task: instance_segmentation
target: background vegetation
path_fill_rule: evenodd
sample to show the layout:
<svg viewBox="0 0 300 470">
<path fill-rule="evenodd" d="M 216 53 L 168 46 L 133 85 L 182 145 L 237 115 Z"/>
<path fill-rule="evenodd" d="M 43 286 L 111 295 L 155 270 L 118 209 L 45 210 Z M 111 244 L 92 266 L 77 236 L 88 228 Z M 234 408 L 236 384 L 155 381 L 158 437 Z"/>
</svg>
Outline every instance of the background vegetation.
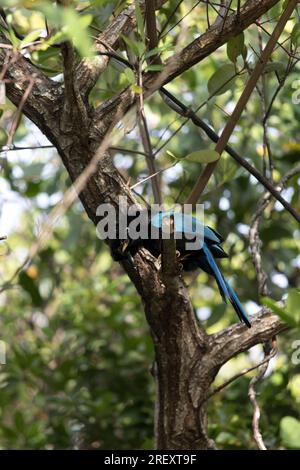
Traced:
<svg viewBox="0 0 300 470">
<path fill-rule="evenodd" d="M 40 225 L 70 184 L 58 156 L 53 149 L 1 151 L 0 235 L 7 235 L 7 240 L 1 242 L 0 274 L 3 287 L 0 298 L 0 338 L 7 346 L 6 364 L 0 366 L 0 449 L 35 449 L 72 448 L 137 449 L 152 448 L 154 387 L 151 372 L 153 353 L 149 333 L 136 292 L 119 265 L 112 262 L 107 246 L 97 239 L 95 230 L 78 202 L 60 220 L 51 239 L 26 270 L 21 272 L 12 284 L 6 284 L 23 260 L 38 235 Z M 225 248 L 231 259 L 222 261 L 223 271 L 235 286 L 248 311 L 254 315 L 259 309 L 256 275 L 248 248 L 249 227 L 264 189 L 229 157 L 225 155 L 205 195 L 205 221 L 227 237 Z M 268 34 L 254 25 L 245 34 L 243 55 L 232 57 L 234 45 L 222 48 L 171 83 L 168 89 L 194 109 L 201 107 L 199 114 L 219 132 L 244 86 L 261 42 L 265 42 Z M 79 54 L 85 55 L 94 34 L 105 27 L 125 1 L 74 1 L 62 18 L 53 2 L 5 1 L 9 34 L 16 48 L 36 40 L 45 29 L 45 13 L 51 27 L 57 31 L 56 43 L 71 35 Z M 300 329 L 295 328 L 279 337 L 279 351 L 259 389 L 258 399 L 262 410 L 261 428 L 267 446 L 278 449 L 300 447 L 300 367 L 292 359 Z M 268 121 L 268 139 L 272 150 L 273 178 L 275 182 L 300 160 L 300 105 L 292 98 L 299 75 L 298 65 L 287 72 L 291 60 L 287 52 L 278 46 L 263 79 L 268 104 L 281 81 L 285 80 L 273 105 Z M 277 202 L 272 210 L 266 211 L 260 233 L 263 246 L 263 262 L 272 298 L 280 301 L 291 289 L 300 289 L 299 225 Z M 212 399 L 209 410 L 211 435 L 221 449 L 255 448 L 251 436 L 252 409 L 247 396 L 249 381 L 256 371 L 240 378 Z M 157 93 L 146 102 L 146 112 L 159 168 L 166 168 L 175 162 L 167 150 L 179 159 L 196 150 L 213 147 L 201 131 L 168 108 Z M 264 102 L 256 90 L 239 124 L 231 145 L 267 176 L 269 163 L 263 149 L 263 130 Z M 233 310 L 223 305 L 213 281 L 201 272 L 197 277 L 188 276 L 195 312 L 210 334 L 236 321 Z M 181 3 L 162 34 L 163 57 L 186 44 L 207 27 L 205 2 L 186 1 Z M 144 157 L 130 151 L 142 149 L 138 132 L 134 120 L 115 132 L 114 144 L 127 150 L 113 150 L 113 158 L 126 179 L 133 184 L 147 175 Z M 181 161 L 162 174 L 162 186 L 168 204 L 184 200 L 193 184 L 200 163 Z M 113 59 L 93 91 L 91 102 L 96 105 L 134 81 L 129 70 Z M 61 80 L 62 67 L 60 50 L 45 41 L 43 46 L 26 51 L 52 78 Z M 41 133 L 23 116 L 19 121 L 13 144 L 24 147 L 39 147 L 47 143 Z M 217 379 L 218 384 L 261 359 L 261 349 L 257 347 L 229 362 L 221 371 Z M 15 107 L 6 100 L 1 104 L 0 143 L 6 145 Z M 283 39 L 287 51 L 296 49 L 298 15 L 288 23 Z M 299 178 L 296 174 L 283 194 L 300 213 Z M 263 20 L 265 30 L 271 31 L 284 2 L 280 2 Z M 160 11 L 158 20 L 161 30 L 178 2 L 170 1 Z M 237 74 L 227 87 L 211 97 L 220 86 L 220 81 L 228 69 Z M 135 188 L 139 194 L 151 202 L 151 187 L 146 183 Z M 299 304 L 295 303 L 294 316 L 299 316 Z M 119 51 L 124 54 L 126 40 Z M 240 36 L 237 52 L 243 40 Z"/>
</svg>

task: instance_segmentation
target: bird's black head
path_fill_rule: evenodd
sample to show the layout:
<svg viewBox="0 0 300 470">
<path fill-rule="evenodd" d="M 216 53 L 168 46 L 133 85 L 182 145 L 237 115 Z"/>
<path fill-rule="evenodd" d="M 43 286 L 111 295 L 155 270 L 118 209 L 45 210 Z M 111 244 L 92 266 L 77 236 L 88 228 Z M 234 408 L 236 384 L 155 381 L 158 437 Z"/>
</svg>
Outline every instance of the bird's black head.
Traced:
<svg viewBox="0 0 300 470">
<path fill-rule="evenodd" d="M 137 253 L 138 249 L 142 246 L 142 240 L 133 240 L 128 238 L 126 239 L 120 239 L 112 240 L 110 244 L 111 252 L 112 256 L 115 261 L 120 261 L 124 260 L 133 261 L 133 256 Z"/>
</svg>

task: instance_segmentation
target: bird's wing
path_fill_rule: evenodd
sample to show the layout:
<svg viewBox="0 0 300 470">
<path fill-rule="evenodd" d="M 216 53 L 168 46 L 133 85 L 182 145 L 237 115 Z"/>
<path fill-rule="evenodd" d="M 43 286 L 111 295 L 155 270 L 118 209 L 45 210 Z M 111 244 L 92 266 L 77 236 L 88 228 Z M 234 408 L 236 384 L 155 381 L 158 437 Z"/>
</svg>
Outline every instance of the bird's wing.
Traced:
<svg viewBox="0 0 300 470">
<path fill-rule="evenodd" d="M 218 244 L 222 243 L 223 237 L 216 231 L 210 227 L 204 226 L 200 220 L 193 216 L 189 214 L 180 213 L 176 213 L 171 211 L 157 213 L 157 214 L 151 218 L 151 223 L 154 227 L 158 229 L 162 228 L 163 219 L 172 217 L 174 218 L 175 232 L 197 236 L 203 235 L 204 238 L 211 242 Z"/>
</svg>

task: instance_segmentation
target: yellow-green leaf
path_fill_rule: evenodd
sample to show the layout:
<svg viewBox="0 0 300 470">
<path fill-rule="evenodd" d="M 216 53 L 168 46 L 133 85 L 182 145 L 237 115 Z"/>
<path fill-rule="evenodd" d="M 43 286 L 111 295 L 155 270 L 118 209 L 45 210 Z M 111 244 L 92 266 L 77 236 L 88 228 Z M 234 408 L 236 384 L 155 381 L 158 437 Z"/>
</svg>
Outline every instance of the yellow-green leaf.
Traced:
<svg viewBox="0 0 300 470">
<path fill-rule="evenodd" d="M 234 63 L 235 63 L 239 55 L 243 55 L 245 54 L 244 33 L 242 33 L 230 39 L 227 44 L 227 55 L 230 60 Z"/>
<path fill-rule="evenodd" d="M 211 96 L 214 95 L 219 95 L 223 94 L 234 87 L 235 77 L 236 79 L 236 73 L 235 68 L 233 64 L 225 64 L 218 69 L 211 77 L 208 82 L 208 90 Z"/>
<path fill-rule="evenodd" d="M 30 44 L 37 40 L 36 39 L 40 37 L 41 33 L 41 30 L 37 30 L 30 32 L 21 42 L 19 47 L 22 48 L 26 47 L 29 43 Z"/>
<path fill-rule="evenodd" d="M 292 44 L 296 47 L 300 44 L 300 23 L 296 23 L 294 27 L 293 28 L 291 35 L 291 40 Z"/>
<path fill-rule="evenodd" d="M 280 433 L 283 444 L 287 447 L 291 449 L 300 449 L 300 421 L 293 417 L 289 416 L 285 416 L 285 417 L 281 419 L 280 426 Z"/>
<path fill-rule="evenodd" d="M 210 163 L 217 161 L 220 157 L 219 153 L 214 150 L 206 149 L 205 150 L 201 150 L 193 152 L 184 157 L 185 160 L 197 163 L 205 164 Z"/>
</svg>

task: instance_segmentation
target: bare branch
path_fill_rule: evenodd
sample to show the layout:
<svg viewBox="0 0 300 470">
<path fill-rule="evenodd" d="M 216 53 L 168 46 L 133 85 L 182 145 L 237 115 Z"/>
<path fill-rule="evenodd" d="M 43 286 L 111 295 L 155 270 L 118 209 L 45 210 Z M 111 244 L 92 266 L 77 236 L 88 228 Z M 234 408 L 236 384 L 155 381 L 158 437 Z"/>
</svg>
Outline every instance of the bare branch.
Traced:
<svg viewBox="0 0 300 470">
<path fill-rule="evenodd" d="M 145 3 L 145 12 L 146 28 L 146 32 L 148 40 L 148 50 L 154 50 L 158 45 L 158 37 L 156 25 L 155 6 L 155 0 L 147 0 Z M 161 62 L 159 54 L 157 54 L 151 58 L 151 63 L 160 64 Z"/>
<path fill-rule="evenodd" d="M 261 311 L 255 315 L 251 321 L 252 326 L 249 330 L 243 324 L 237 324 L 226 329 L 220 332 L 210 336 L 210 349 L 214 359 L 214 361 L 219 367 L 236 355 L 249 349 L 257 344 L 260 344 L 266 342 L 279 333 L 288 329 L 288 326 L 268 308 L 263 307 Z"/>
<path fill-rule="evenodd" d="M 218 11 L 218 15 L 215 21 L 214 26 L 217 26 L 224 23 L 228 15 L 232 0 L 221 0 L 221 5 Z"/>
<path fill-rule="evenodd" d="M 240 33 L 278 2 L 280 0 L 264 0 L 258 3 L 257 0 L 248 0 L 244 7 L 240 9 L 239 22 L 237 24 L 237 15 L 233 14 L 227 17 L 223 30 L 221 26 L 211 28 L 185 48 L 172 56 L 166 61 L 165 66 L 161 72 L 147 72 L 143 78 L 143 82 L 145 90 L 145 98 L 151 95 L 163 85 L 173 80 L 174 78 L 205 58 L 224 44 L 232 37 Z M 130 88 L 128 88 L 115 97 L 107 101 L 94 111 L 94 123 L 96 128 L 100 127 L 99 131 L 102 132 L 108 124 L 114 113 L 118 112 L 122 109 L 124 115 L 128 110 L 136 101 L 136 97 L 132 92 Z M 109 106 L 110 112 L 109 121 L 103 121 L 104 114 Z"/>
<path fill-rule="evenodd" d="M 158 177 L 158 173 L 156 168 L 155 159 L 153 152 L 151 141 L 144 108 L 144 104 L 143 91 L 139 95 L 139 116 L 140 118 L 139 123 L 139 127 L 144 150 L 146 154 L 146 160 L 148 168 L 149 174 L 152 176 L 151 181 L 152 189 L 154 197 L 155 204 L 161 204 L 162 202 L 161 190 Z M 143 90 L 142 75 L 141 68 L 141 64 L 139 63 L 138 83 L 141 90 Z"/>
<path fill-rule="evenodd" d="M 227 42 L 231 37 L 236 35 L 244 30 L 277 3 L 279 0 L 263 0 L 259 2 L 256 0 L 248 0 L 244 6 L 240 9 L 239 22 L 237 22 L 237 14 L 229 15 L 223 25 L 214 26 L 203 34 L 182 50 L 172 56 L 167 60 L 165 65 L 169 68 L 168 78 L 157 82 L 156 88 L 158 88 L 190 68 Z"/>
<path fill-rule="evenodd" d="M 248 395 L 250 400 L 253 407 L 253 417 L 252 422 L 253 436 L 259 450 L 267 450 L 267 449 L 264 443 L 262 435 L 259 428 L 260 412 L 259 405 L 256 398 L 256 394 L 255 387 L 258 382 L 262 381 L 268 368 L 270 360 L 274 355 L 274 351 L 276 354 L 276 340 L 270 342 L 266 342 L 264 347 L 265 357 L 264 363 L 261 365 L 259 370 L 256 376 L 250 381 Z"/>
<path fill-rule="evenodd" d="M 106 135 L 89 163 L 70 187 L 66 191 L 62 199 L 52 210 L 45 221 L 43 222 L 38 236 L 35 242 L 31 246 L 25 259 L 19 267 L 15 271 L 8 281 L 6 281 L 0 289 L 0 294 L 9 287 L 11 287 L 13 282 L 22 271 L 27 268 L 34 258 L 45 245 L 45 244 L 51 237 L 58 221 L 73 204 L 78 198 L 78 196 L 85 188 L 88 181 L 95 173 L 99 162 L 103 157 L 110 145 L 111 138 L 111 134 L 118 121 L 117 120 L 111 123 L 110 131 Z"/>
<path fill-rule="evenodd" d="M 59 121 L 58 117 L 61 106 L 61 100 L 63 92 L 61 85 L 53 81 L 47 77 L 36 67 L 23 57 L 19 55 L 17 61 L 11 62 L 6 72 L 6 76 L 8 80 L 6 88 L 9 99 L 18 107 L 20 102 L 26 91 L 28 82 L 28 77 L 35 77 L 35 82 L 23 108 L 23 112 L 44 132 L 52 136 L 55 141 L 60 132 L 59 127 Z M 6 54 L 0 47 L 0 67 L 6 60 Z M 0 33 L 0 38 L 3 43 L 7 43 L 5 36 Z"/>
<path fill-rule="evenodd" d="M 230 385 L 235 381 L 240 378 L 246 375 L 256 369 L 267 363 L 269 364 L 270 359 L 276 355 L 277 351 L 275 348 L 270 355 L 266 357 L 261 361 L 257 364 L 248 368 L 244 369 L 240 372 L 236 374 L 226 381 L 224 382 L 219 386 L 213 389 L 208 395 L 206 399 L 207 400 L 213 396 L 220 392 Z"/>
<path fill-rule="evenodd" d="M 35 83 L 35 76 L 32 76 L 28 78 L 28 85 L 21 99 L 11 125 L 7 140 L 6 145 L 9 148 L 12 144 L 15 133 L 16 132 L 19 121 L 22 111 Z"/>
<path fill-rule="evenodd" d="M 95 39 L 94 46 L 94 50 L 98 53 L 112 51 L 116 48 L 121 35 L 128 35 L 130 31 L 132 31 L 136 25 L 135 7 L 134 3 L 122 10 L 99 36 Z M 79 63 L 76 69 L 76 81 L 78 82 L 78 86 L 83 97 L 86 97 L 94 86 L 101 73 L 105 70 L 109 62 L 109 56 L 99 55 L 93 58 L 85 58 Z M 155 2 L 155 6 L 158 10 L 167 0 L 159 0 Z M 145 2 L 140 4 L 142 12 L 145 10 Z"/>
<path fill-rule="evenodd" d="M 89 119 L 86 106 L 83 101 L 81 94 L 78 87 L 78 82 L 75 75 L 76 61 L 74 48 L 70 42 L 65 42 L 61 44 L 64 67 L 64 107 L 61 122 L 61 127 L 64 132 L 74 132 L 74 126 L 77 125 L 81 130 L 83 132 L 87 133 L 89 126 Z"/>
<path fill-rule="evenodd" d="M 227 144 L 238 121 L 247 104 L 252 93 L 276 44 L 285 26 L 299 0 L 291 0 L 287 5 L 274 30 L 265 48 L 260 57 L 240 98 L 217 143 L 215 150 L 221 155 L 225 149 Z M 207 165 L 197 181 L 188 198 L 187 203 L 196 204 L 204 190 L 218 163 L 217 161 Z"/>
<path fill-rule="evenodd" d="M 258 282 L 259 295 L 264 296 L 269 296 L 269 290 L 267 286 L 267 276 L 264 270 L 262 265 L 261 248 L 261 241 L 259 237 L 259 225 L 264 212 L 271 203 L 271 194 L 268 192 L 263 195 L 259 201 L 255 214 L 253 216 L 250 227 L 249 240 L 250 251 L 255 269 L 257 274 Z M 277 190 L 281 192 L 284 188 L 288 181 L 294 176 L 300 172 L 300 163 L 291 168 L 287 174 L 283 176 L 277 186 Z"/>
<path fill-rule="evenodd" d="M 295 219 L 300 224 L 300 216 L 290 204 L 281 196 L 280 191 L 277 190 L 270 181 L 260 174 L 260 172 L 234 150 L 231 146 L 227 145 L 225 149 L 230 156 L 240 165 L 246 169 L 251 174 L 263 185 L 274 198 L 280 202 L 283 206 Z M 176 97 L 163 87 L 159 90 L 167 99 L 165 100 L 166 104 L 172 108 L 176 112 L 182 116 L 190 119 L 197 126 L 202 129 L 213 142 L 218 142 L 219 137 L 210 126 L 203 121 L 196 113 L 186 106 Z"/>
</svg>

